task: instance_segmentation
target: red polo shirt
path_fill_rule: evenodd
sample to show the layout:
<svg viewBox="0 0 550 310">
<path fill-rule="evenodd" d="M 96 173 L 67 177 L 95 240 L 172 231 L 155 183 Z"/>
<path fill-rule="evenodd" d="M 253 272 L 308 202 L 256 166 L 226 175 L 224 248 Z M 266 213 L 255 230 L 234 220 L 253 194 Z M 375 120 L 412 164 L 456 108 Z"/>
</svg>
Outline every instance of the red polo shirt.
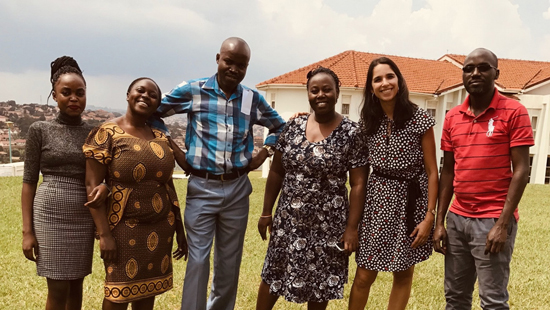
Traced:
<svg viewBox="0 0 550 310">
<path fill-rule="evenodd" d="M 441 141 L 441 150 L 453 152 L 455 161 L 453 182 L 455 198 L 449 210 L 459 215 L 476 218 L 498 218 L 504 206 L 512 176 L 510 148 L 520 146 L 530 146 L 534 145 L 531 123 L 526 108 L 518 102 L 501 95 L 495 88 L 495 93 L 489 107 L 476 117 L 469 109 L 469 95 L 465 100 L 462 105 L 455 107 L 446 114 Z M 519 220 L 518 209 L 514 213 L 515 219 Z"/>
</svg>

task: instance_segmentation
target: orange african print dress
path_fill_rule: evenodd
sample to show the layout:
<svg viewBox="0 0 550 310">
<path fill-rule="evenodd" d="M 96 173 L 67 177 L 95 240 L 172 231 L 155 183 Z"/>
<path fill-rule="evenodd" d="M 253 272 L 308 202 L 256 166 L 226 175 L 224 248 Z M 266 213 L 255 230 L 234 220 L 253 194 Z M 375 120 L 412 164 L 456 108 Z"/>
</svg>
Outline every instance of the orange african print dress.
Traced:
<svg viewBox="0 0 550 310">
<path fill-rule="evenodd" d="M 108 221 L 117 246 L 117 259 L 115 263 L 105 263 L 106 277 L 104 290 L 106 299 L 116 303 L 125 303 L 157 295 L 171 289 L 173 285 L 171 252 L 174 233 L 175 211 L 180 213 L 176 193 L 168 184 L 171 179 L 174 166 L 174 157 L 166 136 L 159 131 L 153 129 L 155 138 L 151 140 L 144 140 L 128 134 L 115 123 L 107 122 L 91 131 L 83 147 L 86 158 L 92 158 L 108 166 L 108 182 L 112 192 L 108 204 Z"/>
</svg>

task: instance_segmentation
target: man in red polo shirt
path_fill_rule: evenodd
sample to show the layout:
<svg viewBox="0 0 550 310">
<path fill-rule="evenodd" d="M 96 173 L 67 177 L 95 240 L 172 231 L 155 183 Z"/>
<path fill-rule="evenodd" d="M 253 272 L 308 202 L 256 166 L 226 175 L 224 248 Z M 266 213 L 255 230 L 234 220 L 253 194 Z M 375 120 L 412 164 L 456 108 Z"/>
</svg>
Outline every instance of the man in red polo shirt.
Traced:
<svg viewBox="0 0 550 310">
<path fill-rule="evenodd" d="M 507 287 L 509 276 L 509 269 L 519 218 L 517 208 L 528 180 L 529 170 L 529 149 L 534 143 L 530 121 L 526 108 L 518 102 L 503 96 L 496 89 L 494 84 L 499 75 L 497 56 L 489 50 L 480 48 L 470 53 L 464 61 L 463 74 L 463 83 L 469 95 L 464 102 L 447 113 L 443 128 L 441 148 L 444 152 L 444 161 L 440 178 L 438 211 L 434 236 L 434 250 L 445 255 L 445 292 L 447 304 L 446 309 L 471 309 L 473 287 L 477 277 L 482 309 L 509 309 Z M 455 197 L 447 213 L 454 192 Z M 447 214 L 447 228 L 443 225 Z"/>
</svg>

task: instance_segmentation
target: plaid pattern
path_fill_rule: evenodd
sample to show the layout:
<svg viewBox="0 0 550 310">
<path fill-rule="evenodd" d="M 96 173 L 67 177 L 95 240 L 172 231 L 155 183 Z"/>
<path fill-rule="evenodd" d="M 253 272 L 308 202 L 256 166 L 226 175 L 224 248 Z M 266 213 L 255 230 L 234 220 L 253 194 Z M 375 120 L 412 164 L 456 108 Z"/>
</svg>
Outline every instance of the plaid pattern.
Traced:
<svg viewBox="0 0 550 310">
<path fill-rule="evenodd" d="M 168 134 L 168 130 L 161 118 L 180 113 L 188 113 L 188 122 L 185 140 L 185 146 L 187 150 L 186 160 L 194 169 L 206 171 L 215 174 L 222 174 L 247 167 L 252 158 L 254 148 L 253 125 L 261 125 L 269 129 L 269 134 L 265 140 L 265 145 L 275 145 L 277 138 L 284 128 L 285 122 L 258 92 L 239 84 L 235 93 L 228 99 L 219 87 L 216 74 L 212 77 L 183 82 L 163 97 L 162 101 L 155 115 L 150 121 L 150 125 Z"/>
<path fill-rule="evenodd" d="M 47 278 L 57 280 L 71 280 L 83 278 L 92 272 L 92 255 L 94 243 L 94 223 L 89 210 L 83 205 L 86 201 L 86 189 L 83 180 L 68 177 L 45 175 L 43 183 L 39 186 L 34 200 L 33 211 L 33 220 L 34 230 L 38 243 L 37 274 Z"/>
</svg>

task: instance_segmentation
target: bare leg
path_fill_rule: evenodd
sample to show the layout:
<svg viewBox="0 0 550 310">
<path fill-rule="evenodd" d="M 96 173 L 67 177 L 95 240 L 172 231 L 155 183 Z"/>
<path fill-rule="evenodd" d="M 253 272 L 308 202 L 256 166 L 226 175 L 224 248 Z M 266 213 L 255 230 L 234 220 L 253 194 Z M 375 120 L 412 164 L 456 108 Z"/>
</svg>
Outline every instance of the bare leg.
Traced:
<svg viewBox="0 0 550 310">
<path fill-rule="evenodd" d="M 369 270 L 361 267 L 357 267 L 356 273 L 353 284 L 351 290 L 349 305 L 349 310 L 363 310 L 367 303 L 369 297 L 370 289 L 372 285 L 376 279 L 378 271 Z"/>
<path fill-rule="evenodd" d="M 80 310 L 82 307 L 83 280 L 85 279 L 81 278 L 83 279 L 78 279 L 69 281 L 70 284 L 65 308 L 67 310 Z"/>
<path fill-rule="evenodd" d="M 139 300 L 134 302 L 132 302 L 132 310 L 152 310 L 154 306 L 155 298 L 154 296 L 149 298 Z"/>
<path fill-rule="evenodd" d="M 256 310 L 271 310 L 274 306 L 279 297 L 279 296 L 274 295 L 270 294 L 269 289 L 269 285 L 263 281 L 261 281 L 258 292 L 257 302 L 256 306 Z"/>
<path fill-rule="evenodd" d="M 308 306 L 307 309 L 310 310 L 325 310 L 328 304 L 328 301 L 324 301 L 326 302 L 308 302 Z"/>
<path fill-rule="evenodd" d="M 47 282 L 48 292 L 46 304 L 46 310 L 66 309 L 67 299 L 70 289 L 70 281 L 59 280 L 55 280 L 47 278 Z"/>
<path fill-rule="evenodd" d="M 396 272 L 393 273 L 393 283 L 391 292 L 389 300 L 388 309 L 395 310 L 405 309 L 407 305 L 410 295 L 414 272 L 414 265 L 408 269 L 404 271 Z"/>
<path fill-rule="evenodd" d="M 128 306 L 128 303 L 114 303 L 106 299 L 104 299 L 103 302 L 103 310 L 126 310 Z"/>
</svg>

